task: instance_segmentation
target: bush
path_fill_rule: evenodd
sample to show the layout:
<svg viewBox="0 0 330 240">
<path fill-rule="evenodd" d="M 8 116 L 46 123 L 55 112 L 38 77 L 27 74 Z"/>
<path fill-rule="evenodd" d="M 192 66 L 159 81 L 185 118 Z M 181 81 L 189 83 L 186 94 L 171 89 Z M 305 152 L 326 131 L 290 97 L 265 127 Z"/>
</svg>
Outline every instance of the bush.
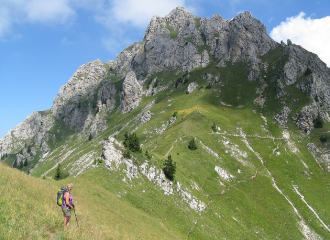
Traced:
<svg viewBox="0 0 330 240">
<path fill-rule="evenodd" d="M 64 173 L 61 169 L 61 164 L 58 164 L 58 166 L 56 170 L 54 178 L 55 180 L 59 180 L 67 178 L 69 175 L 69 173 L 65 172 Z"/>
<path fill-rule="evenodd" d="M 123 156 L 125 158 L 131 158 L 130 151 L 129 149 L 128 149 L 124 151 Z"/>
<path fill-rule="evenodd" d="M 207 87 L 205 88 L 207 89 L 211 89 L 212 87 L 210 83 L 209 83 Z"/>
<path fill-rule="evenodd" d="M 88 140 L 91 141 L 92 139 L 92 135 L 90 133 L 89 136 Z"/>
<path fill-rule="evenodd" d="M 323 128 L 323 120 L 319 114 L 316 119 L 314 121 L 314 127 L 317 128 Z"/>
<path fill-rule="evenodd" d="M 310 75 L 312 72 L 310 68 L 309 70 L 308 66 L 304 74 L 306 76 Z"/>
<path fill-rule="evenodd" d="M 129 150 L 133 152 L 141 152 L 141 150 L 139 140 L 136 134 L 137 133 L 128 134 L 130 133 L 125 132 L 124 136 L 125 138 L 123 142 L 123 145 Z"/>
<path fill-rule="evenodd" d="M 163 171 L 167 179 L 170 179 L 168 180 L 172 181 L 174 180 L 174 176 L 176 171 L 176 164 L 177 163 L 173 162 L 171 155 L 169 155 L 167 160 L 165 160 L 164 165 Z"/>
<path fill-rule="evenodd" d="M 146 150 L 145 154 L 149 160 L 150 160 L 152 156 L 151 156 L 147 150 Z"/>
<path fill-rule="evenodd" d="M 196 144 L 194 140 L 194 139 L 195 138 L 191 139 L 188 145 L 188 148 L 191 150 L 196 150 L 197 148 Z"/>
<path fill-rule="evenodd" d="M 322 135 L 320 138 L 320 141 L 323 143 L 327 142 L 329 139 L 330 138 L 326 135 Z"/>
<path fill-rule="evenodd" d="M 215 123 L 213 123 L 212 127 L 211 127 L 213 131 L 213 132 L 217 132 L 217 128 Z"/>
</svg>

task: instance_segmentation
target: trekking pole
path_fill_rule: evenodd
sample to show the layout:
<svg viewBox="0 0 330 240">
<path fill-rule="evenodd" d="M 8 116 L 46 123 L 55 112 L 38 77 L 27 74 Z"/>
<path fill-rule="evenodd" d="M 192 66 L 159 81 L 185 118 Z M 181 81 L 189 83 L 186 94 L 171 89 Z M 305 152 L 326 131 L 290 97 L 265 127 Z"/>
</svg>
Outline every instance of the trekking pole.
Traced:
<svg viewBox="0 0 330 240">
<path fill-rule="evenodd" d="M 78 220 L 74 209 L 75 218 L 76 218 L 77 225 L 79 228 Z"/>
</svg>

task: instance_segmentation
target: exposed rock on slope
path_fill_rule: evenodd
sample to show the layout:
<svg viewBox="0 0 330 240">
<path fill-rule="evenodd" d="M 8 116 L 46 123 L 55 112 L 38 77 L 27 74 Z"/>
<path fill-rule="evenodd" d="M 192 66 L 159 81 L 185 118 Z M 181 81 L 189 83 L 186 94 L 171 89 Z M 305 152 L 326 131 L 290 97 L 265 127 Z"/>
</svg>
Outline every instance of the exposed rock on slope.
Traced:
<svg viewBox="0 0 330 240">
<path fill-rule="evenodd" d="M 107 72 L 106 68 L 101 60 L 96 60 L 89 63 L 82 65 L 63 87 L 61 87 L 57 95 L 54 100 L 51 110 L 56 119 L 61 120 L 66 124 L 77 130 L 80 130 L 86 126 L 85 121 L 92 116 L 90 116 L 92 108 L 96 108 L 96 102 L 97 100 L 93 94 L 94 90 L 98 87 L 99 83 L 103 80 Z"/>
<path fill-rule="evenodd" d="M 152 19 L 147 29 L 142 43 L 136 43 L 132 45 L 117 56 L 117 66 L 123 76 L 130 71 L 134 71 L 139 79 L 144 71 L 149 75 L 169 69 L 181 67 L 183 71 L 190 71 L 197 67 L 205 67 L 210 61 L 210 56 L 217 60 L 221 59 L 234 62 L 243 61 L 257 61 L 258 56 L 265 54 L 271 49 L 275 48 L 278 44 L 269 37 L 263 24 L 259 21 L 251 16 L 249 12 L 241 13 L 232 20 L 225 20 L 219 15 L 214 15 L 211 19 L 207 18 L 203 19 L 193 15 L 184 8 L 178 7 L 172 11 L 166 17 L 162 18 L 156 15 Z"/>
<path fill-rule="evenodd" d="M 25 143 L 40 145 L 45 137 L 48 130 L 53 126 L 54 120 L 50 115 L 49 117 L 48 111 L 45 111 L 42 115 L 38 112 L 34 112 L 26 118 L 23 122 L 19 124 L 7 133 L 7 134 L 4 138 L 0 139 L 0 143 L 1 155 L 14 153 L 19 150 L 23 147 Z M 32 143 L 32 138 L 34 140 Z"/>
<path fill-rule="evenodd" d="M 138 106 L 140 101 L 142 98 L 143 91 L 141 86 L 137 80 L 134 72 L 129 72 L 126 77 L 123 83 L 123 91 L 121 94 L 121 105 L 122 113 L 125 113 L 130 111 L 134 109 Z"/>
</svg>

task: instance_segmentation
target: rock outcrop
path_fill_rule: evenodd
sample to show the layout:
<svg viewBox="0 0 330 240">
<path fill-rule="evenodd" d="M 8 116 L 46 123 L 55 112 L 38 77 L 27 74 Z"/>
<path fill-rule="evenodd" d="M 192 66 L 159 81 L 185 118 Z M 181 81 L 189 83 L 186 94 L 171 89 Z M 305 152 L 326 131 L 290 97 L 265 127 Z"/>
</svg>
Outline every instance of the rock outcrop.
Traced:
<svg viewBox="0 0 330 240">
<path fill-rule="evenodd" d="M 87 125 L 91 125 L 91 110 L 97 108 L 97 100 L 94 95 L 94 92 L 105 76 L 107 72 L 105 65 L 100 59 L 82 65 L 63 87 L 62 86 L 54 100 L 51 110 L 56 119 L 62 121 L 75 130 L 79 130 L 86 129 L 86 123 L 84 122 L 89 121 Z"/>
<path fill-rule="evenodd" d="M 53 126 L 54 120 L 50 115 L 48 110 L 41 113 L 39 112 L 34 112 L 26 118 L 26 119 L 11 130 L 9 130 L 7 134 L 4 138 L 0 139 L 0 143 L 1 155 L 14 153 L 24 147 L 27 142 L 30 145 L 40 145 L 50 129 Z"/>
<path fill-rule="evenodd" d="M 132 45 L 117 56 L 117 65 L 120 73 L 124 76 L 130 71 L 134 71 L 138 79 L 143 79 L 142 73 L 149 75 L 169 69 L 181 68 L 182 71 L 187 72 L 195 68 L 207 66 L 210 61 L 210 56 L 217 60 L 237 62 L 242 61 L 257 61 L 258 57 L 266 53 L 271 49 L 275 48 L 278 44 L 269 37 L 263 24 L 258 20 L 252 17 L 249 12 L 241 13 L 231 20 L 225 20 L 219 15 L 214 15 L 211 19 L 207 18 L 202 18 L 195 16 L 184 8 L 178 7 L 163 18 L 156 15 L 152 19 L 147 29 L 142 43 L 136 43 Z"/>
<path fill-rule="evenodd" d="M 186 94 L 189 94 L 193 92 L 198 86 L 198 84 L 194 82 L 193 82 L 189 84 L 187 90 L 186 89 Z"/>
<path fill-rule="evenodd" d="M 134 72 L 132 71 L 127 74 L 127 75 L 123 83 L 123 91 L 121 94 L 121 109 L 122 113 L 125 113 L 130 111 L 134 109 L 138 106 L 141 99 L 142 99 L 143 91 L 141 86 L 137 80 Z"/>
</svg>

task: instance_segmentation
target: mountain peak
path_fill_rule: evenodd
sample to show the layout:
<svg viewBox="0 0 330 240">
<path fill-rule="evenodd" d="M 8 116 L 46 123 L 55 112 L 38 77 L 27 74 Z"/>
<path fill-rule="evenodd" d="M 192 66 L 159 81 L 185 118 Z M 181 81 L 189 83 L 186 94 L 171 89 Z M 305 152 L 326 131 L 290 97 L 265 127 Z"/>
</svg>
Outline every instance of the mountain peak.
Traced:
<svg viewBox="0 0 330 240">
<path fill-rule="evenodd" d="M 185 8 L 183 7 L 177 7 L 171 11 L 165 18 L 169 18 L 172 17 L 177 18 L 191 16 L 195 16 Z"/>
</svg>

